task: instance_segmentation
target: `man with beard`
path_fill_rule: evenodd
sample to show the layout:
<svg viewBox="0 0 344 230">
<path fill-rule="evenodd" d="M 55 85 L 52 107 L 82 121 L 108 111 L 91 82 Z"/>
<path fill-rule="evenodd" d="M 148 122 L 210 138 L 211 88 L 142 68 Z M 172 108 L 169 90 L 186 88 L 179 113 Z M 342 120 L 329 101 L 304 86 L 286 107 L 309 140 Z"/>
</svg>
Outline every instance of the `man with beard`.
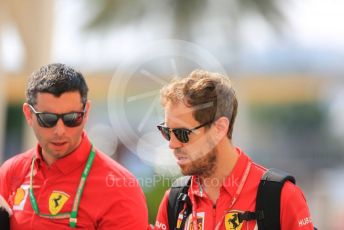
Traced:
<svg viewBox="0 0 344 230">
<path fill-rule="evenodd" d="M 120 165 L 92 145 L 84 129 L 87 122 L 91 104 L 87 97 L 88 89 L 86 82 L 82 74 L 63 64 L 50 64 L 40 68 L 30 76 L 26 90 L 26 101 L 23 105 L 23 113 L 28 124 L 33 130 L 38 141 L 35 147 L 6 161 L 0 168 L 0 194 L 13 211 L 10 221 L 11 230 L 44 230 L 42 229 L 61 230 L 75 228 L 92 230 L 133 229 L 148 229 L 148 215 L 144 195 L 135 177 Z M 0 222 L 1 230 L 4 223 Z"/>
<path fill-rule="evenodd" d="M 220 74 L 197 70 L 185 78 L 175 80 L 161 90 L 161 100 L 165 113 L 165 121 L 157 127 L 164 138 L 169 141 L 169 147 L 173 150 L 176 161 L 184 175 L 192 176 L 188 179 L 189 186 L 184 196 L 177 198 L 186 201 L 178 214 L 171 227 L 169 220 L 169 208 L 171 204 L 169 200 L 170 190 L 166 192 L 160 205 L 154 229 L 212 229 L 246 229 L 250 230 L 257 229 L 257 220 L 248 220 L 237 218 L 242 213 L 249 212 L 254 213 L 256 204 L 256 196 L 259 183 L 267 169 L 255 163 L 239 148 L 234 146 L 232 142 L 232 133 L 238 105 L 235 93 L 228 78 Z M 282 230 L 313 229 L 307 204 L 300 188 L 288 181 L 283 186 L 281 194 L 280 221 Z M 190 208 L 190 212 L 185 211 Z"/>
</svg>

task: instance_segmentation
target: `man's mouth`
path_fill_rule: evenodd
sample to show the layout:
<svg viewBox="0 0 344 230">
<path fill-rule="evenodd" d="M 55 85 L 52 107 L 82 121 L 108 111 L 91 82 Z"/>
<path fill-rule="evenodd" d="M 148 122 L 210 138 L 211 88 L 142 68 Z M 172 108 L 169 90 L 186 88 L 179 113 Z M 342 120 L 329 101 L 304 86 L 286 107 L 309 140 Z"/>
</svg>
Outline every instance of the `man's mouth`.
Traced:
<svg viewBox="0 0 344 230">
<path fill-rule="evenodd" d="M 185 156 L 177 155 L 175 155 L 176 162 L 178 165 L 182 165 L 186 164 L 189 160 L 189 158 Z"/>
<path fill-rule="evenodd" d="M 68 142 L 63 141 L 65 142 L 51 142 L 53 145 L 58 146 L 62 146 L 66 144 Z"/>
</svg>

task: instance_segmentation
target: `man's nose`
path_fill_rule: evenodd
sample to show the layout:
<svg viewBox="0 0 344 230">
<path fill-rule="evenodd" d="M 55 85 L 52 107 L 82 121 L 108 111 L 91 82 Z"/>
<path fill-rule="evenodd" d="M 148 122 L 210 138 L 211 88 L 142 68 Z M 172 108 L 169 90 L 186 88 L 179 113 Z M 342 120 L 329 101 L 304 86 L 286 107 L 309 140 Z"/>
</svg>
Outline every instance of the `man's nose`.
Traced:
<svg viewBox="0 0 344 230">
<path fill-rule="evenodd" d="M 169 143 L 169 147 L 170 149 L 174 149 L 182 147 L 183 143 L 177 139 L 173 132 L 171 132 L 170 137 Z"/>
<path fill-rule="evenodd" d="M 62 136 L 65 132 L 66 127 L 65 126 L 62 120 L 63 119 L 58 119 L 58 120 L 54 128 L 54 133 L 58 136 Z"/>
</svg>

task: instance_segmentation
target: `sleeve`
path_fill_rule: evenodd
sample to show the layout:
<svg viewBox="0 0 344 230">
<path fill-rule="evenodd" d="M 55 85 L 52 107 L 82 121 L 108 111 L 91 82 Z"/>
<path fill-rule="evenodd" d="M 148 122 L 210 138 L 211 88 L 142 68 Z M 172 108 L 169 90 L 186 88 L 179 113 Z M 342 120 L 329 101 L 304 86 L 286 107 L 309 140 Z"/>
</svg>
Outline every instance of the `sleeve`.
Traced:
<svg viewBox="0 0 344 230">
<path fill-rule="evenodd" d="M 102 213 L 97 224 L 97 230 L 111 230 L 113 229 L 130 230 L 134 229 L 143 230 L 149 229 L 148 218 L 148 212 L 145 197 L 143 192 L 138 182 L 135 180 L 137 182 L 131 184 L 122 186 L 121 188 L 114 191 L 112 189 L 111 194 L 108 193 L 102 197 L 103 201 L 109 204 L 110 207 L 106 209 L 106 211 Z M 113 199 L 110 201 L 110 197 Z"/>
<path fill-rule="evenodd" d="M 0 167 L 0 194 L 8 201 L 10 196 L 14 193 L 15 193 L 16 189 L 20 186 L 24 179 L 26 174 L 29 172 L 31 163 L 32 155 L 30 152 L 25 156 L 19 154 L 5 161 Z"/>
<path fill-rule="evenodd" d="M 286 182 L 282 189 L 281 196 L 281 211 L 280 209 L 281 229 L 284 230 L 312 230 L 314 229 L 309 210 L 306 200 L 300 188 L 290 182 Z"/>
<path fill-rule="evenodd" d="M 0 195 L 6 200 L 8 200 L 9 195 L 10 191 L 9 185 L 10 185 L 8 178 L 11 178 L 8 176 L 10 173 L 10 161 L 7 161 L 1 165 L 0 170 Z"/>
<path fill-rule="evenodd" d="M 160 204 L 158 212 L 156 219 L 155 225 L 154 229 L 159 230 L 169 230 L 168 220 L 168 216 L 167 211 L 169 194 L 170 190 L 167 190 Z"/>
</svg>

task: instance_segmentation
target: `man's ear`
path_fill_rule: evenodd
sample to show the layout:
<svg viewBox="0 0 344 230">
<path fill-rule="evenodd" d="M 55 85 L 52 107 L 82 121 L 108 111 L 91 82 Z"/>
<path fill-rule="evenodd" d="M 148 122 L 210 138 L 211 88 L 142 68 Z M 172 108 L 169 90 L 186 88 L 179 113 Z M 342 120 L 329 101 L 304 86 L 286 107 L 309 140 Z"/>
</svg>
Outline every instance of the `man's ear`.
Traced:
<svg viewBox="0 0 344 230">
<path fill-rule="evenodd" d="M 85 111 L 86 111 L 84 116 L 84 120 L 87 121 L 88 120 L 88 116 L 91 108 L 91 101 L 89 100 L 87 100 L 85 107 Z"/>
<path fill-rule="evenodd" d="M 32 126 L 33 118 L 33 113 L 32 113 L 28 103 L 24 103 L 22 107 L 25 118 L 29 126 Z"/>
<path fill-rule="evenodd" d="M 216 135 L 217 135 L 219 139 L 221 139 L 225 136 L 227 136 L 227 134 L 229 127 L 229 121 L 227 117 L 220 117 L 220 118 L 216 120 L 213 124 L 213 125 L 215 129 Z"/>
</svg>

